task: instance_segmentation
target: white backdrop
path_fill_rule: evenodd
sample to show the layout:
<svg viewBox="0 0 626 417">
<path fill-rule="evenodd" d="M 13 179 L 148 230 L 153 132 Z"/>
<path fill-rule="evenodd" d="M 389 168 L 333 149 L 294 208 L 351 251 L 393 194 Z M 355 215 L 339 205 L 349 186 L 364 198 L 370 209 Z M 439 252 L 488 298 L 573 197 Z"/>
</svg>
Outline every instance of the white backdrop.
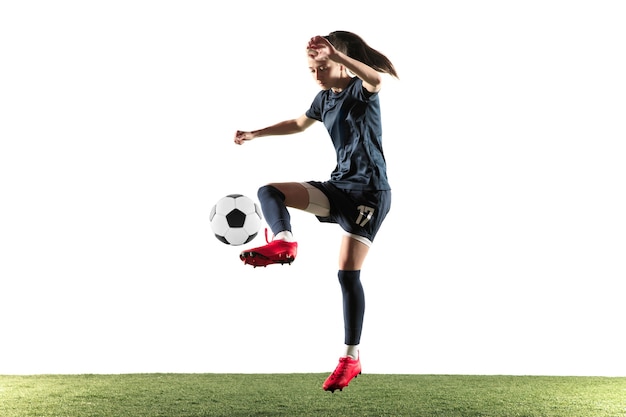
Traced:
<svg viewBox="0 0 626 417">
<path fill-rule="evenodd" d="M 305 213 L 291 212 L 301 251 L 294 265 L 252 269 L 241 265 L 237 255 L 242 248 L 223 245 L 212 236 L 208 216 L 211 206 L 226 193 L 241 193 L 256 199 L 256 188 L 269 181 L 326 180 L 334 166 L 333 149 L 321 124 L 298 136 L 260 139 L 241 147 L 232 144 L 233 131 L 259 128 L 305 112 L 318 89 L 307 71 L 304 46 L 310 36 L 351 29 L 389 57 L 399 70 L 400 81 L 387 77 L 381 94 L 385 149 L 394 196 L 392 210 L 376 240 L 362 272 L 367 304 L 361 351 L 365 373 L 626 375 L 623 323 L 626 312 L 622 282 L 626 276 L 626 123 L 626 71 L 624 11 L 620 1 L 544 1 L 516 2 L 225 2 L 218 8 L 202 1 L 3 2 L 0 8 L 0 320 L 0 373 L 255 372 L 325 372 L 334 369 L 343 341 L 340 289 L 336 277 L 339 230 Z"/>
</svg>

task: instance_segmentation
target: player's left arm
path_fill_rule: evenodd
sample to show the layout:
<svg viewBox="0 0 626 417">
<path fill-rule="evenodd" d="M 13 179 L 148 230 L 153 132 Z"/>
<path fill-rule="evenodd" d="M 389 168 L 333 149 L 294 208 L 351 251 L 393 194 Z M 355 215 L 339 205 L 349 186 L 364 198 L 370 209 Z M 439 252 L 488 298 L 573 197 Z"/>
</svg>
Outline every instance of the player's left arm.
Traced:
<svg viewBox="0 0 626 417">
<path fill-rule="evenodd" d="M 382 79 L 381 74 L 366 64 L 350 57 L 336 49 L 327 39 L 322 36 L 314 36 L 308 43 L 307 48 L 310 57 L 317 60 L 322 60 L 329 59 L 345 67 L 363 81 L 363 87 L 368 91 L 372 93 L 377 92 L 381 89 Z"/>
<path fill-rule="evenodd" d="M 351 72 L 363 81 L 363 87 L 368 91 L 372 93 L 380 91 L 382 84 L 382 78 L 381 74 L 372 68 L 365 64 L 338 51 L 336 52 L 338 53 L 329 58 L 338 64 L 343 65 Z"/>
</svg>

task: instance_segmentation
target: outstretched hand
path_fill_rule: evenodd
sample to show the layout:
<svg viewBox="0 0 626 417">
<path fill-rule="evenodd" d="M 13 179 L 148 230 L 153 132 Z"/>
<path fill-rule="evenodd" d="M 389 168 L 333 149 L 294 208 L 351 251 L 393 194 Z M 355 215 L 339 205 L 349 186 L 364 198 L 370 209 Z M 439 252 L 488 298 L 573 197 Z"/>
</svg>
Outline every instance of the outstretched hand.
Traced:
<svg viewBox="0 0 626 417">
<path fill-rule="evenodd" d="M 330 59 L 337 54 L 337 50 L 334 47 L 325 37 L 321 36 L 313 36 L 309 41 L 307 45 L 307 55 L 311 58 L 317 61 L 324 61 Z"/>
<path fill-rule="evenodd" d="M 251 132 L 246 132 L 237 130 L 235 134 L 234 139 L 235 144 L 241 145 L 247 141 L 252 140 L 253 136 Z"/>
</svg>

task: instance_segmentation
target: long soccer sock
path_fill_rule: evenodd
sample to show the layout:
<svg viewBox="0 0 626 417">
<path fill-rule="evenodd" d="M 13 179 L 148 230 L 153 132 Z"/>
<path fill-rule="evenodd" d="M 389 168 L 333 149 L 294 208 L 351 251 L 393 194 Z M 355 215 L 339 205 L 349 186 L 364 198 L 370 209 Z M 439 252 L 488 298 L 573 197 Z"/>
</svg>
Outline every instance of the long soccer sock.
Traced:
<svg viewBox="0 0 626 417">
<path fill-rule="evenodd" d="M 344 328 L 345 336 L 345 344 L 349 346 L 359 346 L 363 324 L 363 320 L 365 308 L 365 302 L 364 291 L 360 279 L 360 270 L 353 271 L 339 270 L 338 275 L 342 291 L 343 301 Z"/>
<path fill-rule="evenodd" d="M 289 238 L 291 234 L 291 230 L 290 215 L 285 204 L 285 195 L 278 189 L 270 185 L 266 185 L 259 188 L 257 195 L 260 203 L 265 220 L 275 236 L 280 234 L 282 232 L 290 232 L 288 233 L 284 233 L 278 238 Z"/>
</svg>

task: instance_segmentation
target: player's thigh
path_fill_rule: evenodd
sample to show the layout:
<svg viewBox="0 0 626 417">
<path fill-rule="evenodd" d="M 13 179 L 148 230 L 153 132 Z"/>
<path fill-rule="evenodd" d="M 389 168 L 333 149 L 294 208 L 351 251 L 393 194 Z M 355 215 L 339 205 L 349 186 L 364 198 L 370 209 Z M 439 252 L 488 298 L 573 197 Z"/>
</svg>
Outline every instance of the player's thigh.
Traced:
<svg viewBox="0 0 626 417">
<path fill-rule="evenodd" d="M 304 182 L 300 184 L 302 184 L 307 190 L 308 194 L 308 205 L 305 209 L 306 212 L 313 214 L 317 216 L 326 217 L 330 217 L 330 203 L 329 199 L 324 192 L 323 192 L 318 188 L 310 183 Z"/>
<path fill-rule="evenodd" d="M 307 190 L 301 183 L 297 182 L 286 182 L 282 183 L 270 183 L 269 185 L 274 187 L 281 191 L 285 196 L 285 206 L 292 207 L 297 209 L 304 210 L 308 207 L 309 203 L 309 194 Z"/>
<path fill-rule="evenodd" d="M 341 242 L 339 258 L 339 270 L 360 270 L 369 251 L 369 246 L 362 242 L 348 235 L 344 235 Z"/>
</svg>

